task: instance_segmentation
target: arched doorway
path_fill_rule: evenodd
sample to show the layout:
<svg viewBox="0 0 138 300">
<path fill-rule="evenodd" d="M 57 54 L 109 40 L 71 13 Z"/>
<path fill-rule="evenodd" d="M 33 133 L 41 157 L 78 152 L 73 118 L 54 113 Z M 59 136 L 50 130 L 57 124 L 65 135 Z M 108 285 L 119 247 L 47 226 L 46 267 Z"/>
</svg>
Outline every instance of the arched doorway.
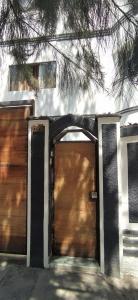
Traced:
<svg viewBox="0 0 138 300">
<path fill-rule="evenodd" d="M 53 198 L 52 196 L 53 204 L 52 239 L 52 256 L 63 256 L 95 258 L 97 257 L 97 207 L 97 181 L 96 158 L 97 138 L 90 132 L 84 129 L 85 128 L 68 127 L 57 134 L 54 140 L 54 173 Z M 68 134 L 73 134 L 75 138 L 68 138 Z M 78 139 L 75 137 L 76 133 L 79 135 Z M 80 138 L 80 133 L 84 138 Z"/>
</svg>

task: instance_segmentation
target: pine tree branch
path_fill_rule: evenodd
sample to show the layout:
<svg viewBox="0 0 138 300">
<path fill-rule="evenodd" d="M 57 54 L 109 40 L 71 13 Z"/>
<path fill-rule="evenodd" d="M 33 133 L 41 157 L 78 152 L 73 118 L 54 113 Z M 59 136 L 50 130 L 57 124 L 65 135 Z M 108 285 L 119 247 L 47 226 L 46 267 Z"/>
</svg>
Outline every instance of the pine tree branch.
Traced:
<svg viewBox="0 0 138 300">
<path fill-rule="evenodd" d="M 87 70 L 86 70 L 80 66 L 74 61 L 70 58 L 64 53 L 59 49 L 52 44 L 51 42 L 47 41 L 47 44 L 50 46 L 63 57 L 71 63 L 76 67 L 82 71 L 87 74 L 87 76 L 91 78 L 93 80 L 102 88 L 104 87 L 93 77 L 91 76 L 88 76 L 88 74 Z M 41 36 L 40 33 L 27 22 L 24 20 L 21 21 L 25 24 L 39 36 Z M 15 10 L 11 1 L 12 0 L 8 0 L 13 11 L 16 17 L 18 18 L 17 14 Z M 105 89 L 107 93 L 109 92 Z"/>
<path fill-rule="evenodd" d="M 131 16 L 130 18 L 126 12 L 123 11 L 125 10 L 121 10 L 123 9 L 113 0 L 111 0 L 111 1 L 116 8 L 124 15 L 126 19 L 130 22 L 136 27 L 138 26 L 138 22 L 136 20 L 137 23 L 134 22 L 131 18 Z"/>
<path fill-rule="evenodd" d="M 9 3 L 17 19 L 18 19 L 18 16 L 15 10 L 12 2 L 10 1 L 12 0 L 8 0 Z"/>
<path fill-rule="evenodd" d="M 63 57 L 71 63 L 76 67 L 88 75 L 88 74 L 87 70 L 86 70 L 80 66 L 74 61 L 70 58 L 58 48 L 54 46 L 51 42 L 47 41 L 48 44 L 57 52 Z M 37 30 L 35 29 L 28 23 L 24 20 L 22 21 L 39 36 L 41 36 Z M 90 76 L 89 77 L 93 80 L 102 88 L 104 87 L 94 78 L 95 77 Z M 106 89 L 105 90 L 108 94 L 108 90 Z"/>
<path fill-rule="evenodd" d="M 110 7 L 110 10 L 113 15 L 117 21 L 115 25 L 114 26 L 115 30 L 114 28 L 112 32 L 113 33 L 117 30 L 116 27 L 117 25 L 122 26 L 122 27 L 128 36 L 133 40 L 135 40 L 135 39 L 130 33 L 123 25 L 122 23 L 122 19 L 123 17 L 123 21 L 125 21 L 124 17 L 125 18 L 124 16 L 119 19 L 119 21 L 116 15 Z"/>
</svg>

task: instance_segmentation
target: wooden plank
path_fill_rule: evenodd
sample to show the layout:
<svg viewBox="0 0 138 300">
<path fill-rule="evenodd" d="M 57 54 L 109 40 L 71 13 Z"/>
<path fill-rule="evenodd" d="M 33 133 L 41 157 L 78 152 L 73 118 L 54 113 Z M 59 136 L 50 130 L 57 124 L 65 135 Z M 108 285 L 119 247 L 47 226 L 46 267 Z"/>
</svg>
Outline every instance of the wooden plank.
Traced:
<svg viewBox="0 0 138 300">
<path fill-rule="evenodd" d="M 27 152 L 23 151 L 19 151 L 13 152 L 15 151 L 10 151 L 10 148 L 9 151 L 7 151 L 1 152 L 0 157 L 0 164 L 8 164 L 14 166 L 12 165 L 19 166 L 17 165 L 22 166 L 27 166 Z"/>
<path fill-rule="evenodd" d="M 96 238 L 94 236 L 93 239 L 78 241 L 80 242 L 76 242 L 71 239 L 63 242 L 65 243 L 55 242 L 55 248 L 58 255 L 69 256 L 87 257 L 95 257 L 96 255 L 96 250 L 95 246 L 96 242 Z"/>
<path fill-rule="evenodd" d="M 69 218 L 69 213 L 67 214 L 65 213 L 63 217 L 59 217 L 58 214 L 58 212 L 57 211 L 54 219 L 55 229 L 55 231 L 57 227 L 59 232 L 61 230 L 63 230 L 63 225 L 68 231 L 68 227 L 73 228 L 71 229 L 75 230 L 75 228 L 82 228 L 82 230 L 88 227 L 91 232 L 91 229 L 96 228 L 96 212 L 92 210 L 91 209 L 89 214 L 88 214 L 84 211 L 80 211 L 78 210 L 77 214 L 73 214 L 72 218 L 71 215 Z M 94 217 L 91 217 L 91 213 L 92 215 Z M 66 218 L 66 221 L 63 219 Z M 64 209 L 63 212 L 64 214 Z M 62 226 L 61 225 L 62 223 Z"/>
<path fill-rule="evenodd" d="M 0 151 L 8 147 L 9 148 L 14 151 L 19 150 L 25 149 L 26 151 L 27 147 L 27 134 L 26 132 L 23 136 L 19 135 L 17 136 L 9 135 L 5 138 L 4 136 L 0 136 Z"/>
<path fill-rule="evenodd" d="M 85 230 L 85 228 L 81 228 L 79 231 L 78 228 L 79 227 L 71 226 L 71 228 L 68 228 L 64 229 L 61 231 L 58 230 L 58 227 L 56 228 L 55 229 L 54 235 L 55 239 L 56 240 L 64 243 L 65 240 L 73 240 L 71 241 L 75 242 L 83 240 L 87 242 L 87 240 L 89 240 L 94 237 L 96 237 L 95 225 L 91 230 Z"/>
<path fill-rule="evenodd" d="M 74 209 L 74 208 L 69 209 L 71 208 L 67 209 L 69 208 L 64 209 L 64 207 L 62 205 L 61 209 L 56 209 L 56 214 L 54 219 L 56 223 L 64 222 L 64 224 L 68 224 L 69 223 L 73 224 L 78 224 L 82 222 L 83 221 L 86 225 L 89 222 L 95 222 L 96 216 L 96 206 L 91 207 L 89 210 L 85 209 L 85 207 L 82 207 L 80 210 L 79 207 Z M 63 208 L 64 210 L 64 215 L 59 213 L 62 211 Z M 70 211 L 70 215 L 69 213 Z"/>
<path fill-rule="evenodd" d="M 0 234 L 3 235 L 8 236 L 6 237 L 10 238 L 10 235 L 15 236 L 19 235 L 20 236 L 25 236 L 26 234 L 26 218 L 20 219 L 23 217 L 18 218 L 14 218 L 13 220 L 13 218 L 9 219 L 4 217 L 0 222 Z"/>
<path fill-rule="evenodd" d="M 5 197 L 1 197 L 3 196 L 1 195 L 0 200 L 0 212 L 5 206 L 6 215 L 12 208 L 12 211 L 14 214 L 13 209 L 15 208 L 19 209 L 25 207 L 26 204 L 26 190 L 24 190 L 20 191 L 16 189 L 17 190 L 13 190 L 10 194 L 10 191 L 5 194 Z M 1 193 L 2 195 L 2 192 L 0 189 L 0 195 Z M 3 190 L 3 195 L 5 191 Z M 6 212 L 6 208 L 7 206 L 7 210 Z M 25 204 L 23 204 L 24 202 Z"/>
<path fill-rule="evenodd" d="M 0 184 L 8 183 L 9 185 L 9 183 L 24 184 L 26 185 L 27 181 L 26 176 L 25 178 L 27 170 L 27 169 L 23 168 L 23 170 L 20 169 L 23 167 L 18 166 L 20 167 L 15 166 L 10 168 L 11 169 L 9 172 L 9 168 L 4 166 L 1 166 L 0 164 Z"/>
<path fill-rule="evenodd" d="M 8 137 L 10 141 L 12 138 L 25 137 L 27 138 L 27 136 L 24 131 L 23 128 L 20 130 L 18 130 L 14 132 L 12 130 L 12 133 L 9 129 L 9 133 L 7 129 L 7 131 L 2 130 L 4 131 L 1 133 L 1 138 L 7 138 L 8 140 Z M 10 134 L 10 139 L 9 137 Z M 5 141 L 6 143 L 6 140 Z"/>
<path fill-rule="evenodd" d="M 92 241 L 94 242 L 96 238 L 96 232 L 94 231 L 92 231 L 92 236 L 91 234 L 87 235 L 84 233 L 83 233 L 76 235 L 68 234 L 68 236 L 66 235 L 64 235 L 64 240 L 63 240 L 61 235 L 59 235 L 57 239 L 55 238 L 55 242 L 57 240 L 57 241 L 62 243 L 62 245 L 67 244 L 71 244 L 71 245 L 75 244 L 79 244 L 78 245 L 83 243 L 85 247 L 85 243 L 88 244 L 90 244 L 88 243 Z"/>
<path fill-rule="evenodd" d="M 61 198 L 61 201 L 59 201 L 57 200 L 54 204 L 54 206 L 58 213 L 58 210 L 62 210 L 63 206 L 65 215 L 69 212 L 67 211 L 72 209 L 74 213 L 75 212 L 80 211 L 80 212 L 84 210 L 87 211 L 89 212 L 87 213 L 94 213 L 95 209 L 96 203 L 94 200 L 93 203 L 90 199 L 89 195 L 86 192 L 83 196 L 82 200 L 81 198 L 81 203 L 78 203 L 77 199 L 75 198 L 73 202 L 71 197 Z M 64 207 L 64 202 L 65 200 L 66 202 L 66 207 Z M 73 209 L 72 206 L 72 202 L 73 204 Z M 71 192 L 70 193 L 71 195 Z"/>
<path fill-rule="evenodd" d="M 0 111 L 0 117 L 1 121 L 4 120 L 21 120 L 19 121 L 27 119 L 30 116 L 31 108 L 29 107 L 24 108 L 26 107 L 22 108 L 1 108 Z"/>
<path fill-rule="evenodd" d="M 4 131 L 5 128 L 7 132 L 8 131 L 10 130 L 14 132 L 15 129 L 24 130 L 26 130 L 28 126 L 28 121 L 26 120 L 18 120 L 14 119 L 16 120 L 11 119 L 9 120 L 1 119 L 0 125 L 1 127 L 1 131 Z M 0 116 L 1 118 L 1 114 L 0 112 Z M 11 116 L 12 118 L 12 115 Z"/>
<path fill-rule="evenodd" d="M 26 185 L 27 181 L 27 176 L 26 178 L 27 171 L 27 167 L 23 166 L 15 166 L 3 165 L 4 164 L 0 165 L 0 185 L 6 183 L 4 184 L 9 183 L 7 184 L 12 183 L 10 184 L 14 183 L 21 184 L 21 183 Z"/>
<path fill-rule="evenodd" d="M 11 236 L 11 238 L 9 239 L 7 239 L 3 236 L 2 235 L 0 242 L 0 252 L 7 253 L 20 254 L 18 253 L 23 254 L 25 255 L 26 253 L 26 235 L 25 237 L 23 236 Z"/>
<path fill-rule="evenodd" d="M 19 185 L 15 183 L 5 183 L 1 185 L 0 186 L 0 198 L 2 202 L 2 198 L 5 202 L 10 201 L 18 201 L 18 199 L 23 198 L 23 199 L 26 198 L 26 184 L 21 184 Z"/>
<path fill-rule="evenodd" d="M 26 186 L 27 181 L 26 178 L 19 176 L 21 177 L 14 177 L 13 175 L 10 177 L 11 176 L 5 177 L 0 174 L 0 184 L 3 184 L 1 185 L 6 184 L 8 187 L 10 183 L 11 184 L 14 184 L 12 185 L 16 184 L 16 185 L 18 184 L 20 186 Z"/>
<path fill-rule="evenodd" d="M 26 220 L 26 201 L 22 201 L 20 202 L 24 202 L 19 204 L 14 204 L 14 203 L 13 201 L 13 205 L 10 206 L 10 204 L 7 210 L 6 209 L 6 205 L 2 204 L 4 205 L 1 205 L 0 212 L 0 219 L 5 218 L 12 216 L 13 218 L 17 217 L 21 218 L 19 217 L 25 217 Z"/>
</svg>

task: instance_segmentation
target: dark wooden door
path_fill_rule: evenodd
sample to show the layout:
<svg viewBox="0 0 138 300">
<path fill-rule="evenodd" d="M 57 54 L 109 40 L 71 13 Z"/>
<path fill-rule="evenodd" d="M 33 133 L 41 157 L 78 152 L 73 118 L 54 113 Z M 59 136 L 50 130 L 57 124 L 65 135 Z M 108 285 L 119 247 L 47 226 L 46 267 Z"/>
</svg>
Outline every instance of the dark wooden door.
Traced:
<svg viewBox="0 0 138 300">
<path fill-rule="evenodd" d="M 96 202 L 91 200 L 90 193 L 96 191 L 96 179 L 95 156 L 95 145 L 90 142 L 68 142 L 62 143 L 62 142 L 55 145 L 55 175 L 54 198 L 54 213 L 53 236 L 53 255 L 62 255 L 84 257 L 91 257 L 95 258 L 96 252 Z"/>
<path fill-rule="evenodd" d="M 15 253 L 26 254 L 26 217 L 27 195 L 27 131 L 27 118 L 30 114 L 31 108 L 27 107 L 19 108 L 4 108 L 0 109 L 0 251 L 8 253 Z"/>
</svg>

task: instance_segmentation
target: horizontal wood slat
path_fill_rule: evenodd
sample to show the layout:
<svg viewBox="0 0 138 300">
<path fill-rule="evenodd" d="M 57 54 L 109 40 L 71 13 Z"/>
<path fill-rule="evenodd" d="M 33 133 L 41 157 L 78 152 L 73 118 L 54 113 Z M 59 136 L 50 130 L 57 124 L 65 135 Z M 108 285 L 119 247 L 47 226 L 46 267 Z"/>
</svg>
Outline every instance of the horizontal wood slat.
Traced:
<svg viewBox="0 0 138 300">
<path fill-rule="evenodd" d="M 95 246 L 96 242 L 96 238 L 94 235 L 93 238 L 89 239 L 90 240 L 86 239 L 78 241 L 77 240 L 75 241 L 71 239 L 69 239 L 62 244 L 63 243 L 57 242 L 55 240 L 55 248 L 58 255 L 69 256 L 89 257 L 95 257 L 96 255 L 96 250 Z"/>
<path fill-rule="evenodd" d="M 63 224 L 64 228 L 62 228 L 61 230 L 60 225 L 62 221 L 61 219 L 59 222 L 58 221 L 57 223 L 55 219 L 54 228 L 57 232 L 57 234 L 58 236 L 65 235 L 65 233 L 67 233 L 71 234 L 71 232 L 74 232 L 74 235 L 79 232 L 80 234 L 84 232 L 86 233 L 90 233 L 94 231 L 96 227 L 97 226 L 93 223 L 95 223 L 95 219 L 92 221 L 88 221 L 87 224 L 85 224 L 81 225 L 82 222 L 81 221 L 78 225 L 77 222 L 78 224 L 77 220 L 75 223 L 75 221 L 70 224 L 70 227 L 63 219 Z M 89 229 L 85 229 L 85 227 L 87 228 Z M 68 222 L 69 224 L 69 219 Z"/>
<path fill-rule="evenodd" d="M 15 236 L 11 235 L 10 238 L 10 240 L 8 240 L 3 236 L 2 236 L 0 244 L 0 252 L 6 253 L 23 254 L 25 255 L 26 253 L 26 236 Z"/>
<path fill-rule="evenodd" d="M 0 209 L 0 211 L 1 219 L 6 218 L 11 218 L 12 215 L 12 218 L 18 217 L 16 218 L 21 218 L 25 217 L 26 219 L 26 201 L 22 201 L 22 204 L 21 202 L 19 203 L 15 203 L 13 202 L 11 206 L 12 207 L 9 207 L 7 211 L 6 206 L 8 205 L 2 205 Z"/>
<path fill-rule="evenodd" d="M 27 153 L 26 151 L 22 152 L 24 151 L 12 151 L 13 152 L 7 151 L 6 153 L 6 150 L 3 154 L 1 151 L 0 158 L 0 164 L 8 164 L 18 166 L 18 165 L 21 166 L 26 166 L 27 164 Z M 15 152 L 16 152 L 16 156 L 15 157 Z"/>
<path fill-rule="evenodd" d="M 96 235 L 95 226 L 90 230 L 83 228 L 80 229 L 80 230 L 72 226 L 71 225 L 70 229 L 68 228 L 61 231 L 58 230 L 58 227 L 55 226 L 55 230 L 57 231 L 57 236 L 56 234 L 55 240 L 62 242 L 64 238 L 64 242 L 68 240 L 68 241 L 72 240 L 74 243 L 83 241 L 87 242 L 89 240 L 93 239 Z"/>
<path fill-rule="evenodd" d="M 17 187 L 17 184 L 21 186 L 21 185 L 25 188 L 27 181 L 25 177 L 24 179 L 24 177 L 20 175 L 19 177 L 10 176 L 10 174 L 6 173 L 8 174 L 4 173 L 6 174 L 0 174 L 0 181 L 2 184 L 2 185 L 6 184 L 5 185 L 13 184 L 14 185 L 15 183 Z M 1 169 L 1 165 L 0 167 Z"/>
<path fill-rule="evenodd" d="M 5 138 L 5 137 L 0 136 L 0 151 L 7 148 L 8 147 L 11 151 L 14 150 L 12 151 L 20 150 L 24 149 L 27 150 L 27 135 L 24 134 L 24 136 L 20 136 L 20 132 L 18 136 L 14 136 L 8 135 L 6 139 Z"/>
<path fill-rule="evenodd" d="M 26 128 L 27 130 L 28 122 L 27 120 L 23 120 L 23 123 L 21 122 L 22 120 L 13 120 L 12 118 L 12 123 L 10 118 L 10 120 L 2 119 L 1 120 L 1 131 L 4 132 L 4 130 L 7 132 L 11 131 L 12 135 L 14 135 L 14 133 L 17 129 L 18 131 L 18 132 L 22 130 L 24 131 Z"/>
<path fill-rule="evenodd" d="M 23 199 L 26 199 L 26 186 L 25 184 L 22 188 L 22 186 L 18 186 L 18 183 L 16 186 L 10 185 L 10 189 L 8 185 L 7 186 L 5 185 L 1 187 L 0 188 L 0 199 L 1 203 L 12 203 L 14 201 L 16 203 L 18 203 L 25 200 Z"/>
<path fill-rule="evenodd" d="M 17 253 L 26 254 L 26 210 L 27 202 L 26 204 L 27 192 L 27 146 L 28 124 L 27 120 L 26 120 L 29 116 L 31 111 L 31 107 L 22 107 L 18 108 L 4 108 L 0 109 L 0 251 L 10 253 Z"/>
<path fill-rule="evenodd" d="M 8 121 L 13 120 L 13 121 L 16 120 L 22 121 L 20 120 L 25 120 L 30 116 L 31 108 L 29 107 L 24 107 L 20 108 L 16 107 L 17 108 L 12 107 L 14 108 L 1 108 L 0 115 L 0 119 L 3 120 L 10 120 Z"/>
<path fill-rule="evenodd" d="M 95 202 L 90 201 L 90 197 L 87 192 L 85 195 L 84 194 L 82 200 L 81 198 L 81 203 L 78 203 L 77 199 L 76 197 L 74 201 L 73 202 L 73 209 L 72 213 L 76 213 L 76 214 L 80 212 L 84 212 L 85 210 L 85 208 L 90 215 L 92 210 L 93 215 L 95 212 L 96 202 L 94 201 Z M 71 204 L 70 197 L 66 197 L 65 199 L 61 198 L 61 202 L 57 201 L 56 201 L 54 206 L 57 211 L 62 209 L 62 208 L 64 204 L 65 201 L 66 203 L 66 208 L 64 209 L 64 213 L 67 214 L 68 214 L 68 210 L 70 209 L 71 211 L 72 207 Z M 84 197 L 85 196 L 86 194 L 86 197 Z M 70 217 L 72 216 L 71 214 Z M 60 214 L 59 215 L 60 217 Z"/>
<path fill-rule="evenodd" d="M 55 241 L 58 240 L 56 241 L 61 241 L 62 243 L 63 239 L 63 235 L 64 237 L 64 242 L 65 242 L 69 241 L 68 242 L 72 241 L 72 243 L 86 242 L 87 244 L 87 241 L 93 239 L 91 240 L 95 239 L 96 235 L 96 231 L 95 229 L 89 230 L 91 231 L 83 229 L 79 231 L 76 230 L 72 228 L 69 230 L 64 230 L 61 232 L 56 236 Z"/>
<path fill-rule="evenodd" d="M 24 227 L 22 226 L 25 222 L 26 224 L 26 216 L 22 217 L 7 218 L 3 216 L 1 216 L 0 226 L 0 230 L 6 237 L 10 239 L 10 235 L 12 234 L 12 236 L 17 236 L 17 235 L 21 236 L 25 236 L 26 234 L 26 229 L 24 225 Z M 18 222 L 18 227 L 17 225 Z"/>
<path fill-rule="evenodd" d="M 54 254 L 77 256 L 95 257 L 96 253 L 96 202 L 91 201 L 89 192 L 96 191 L 96 181 L 95 158 L 95 145 L 91 143 L 67 142 L 65 143 L 60 143 L 55 145 L 55 175 L 54 198 L 54 212 L 53 235 Z"/>
</svg>

